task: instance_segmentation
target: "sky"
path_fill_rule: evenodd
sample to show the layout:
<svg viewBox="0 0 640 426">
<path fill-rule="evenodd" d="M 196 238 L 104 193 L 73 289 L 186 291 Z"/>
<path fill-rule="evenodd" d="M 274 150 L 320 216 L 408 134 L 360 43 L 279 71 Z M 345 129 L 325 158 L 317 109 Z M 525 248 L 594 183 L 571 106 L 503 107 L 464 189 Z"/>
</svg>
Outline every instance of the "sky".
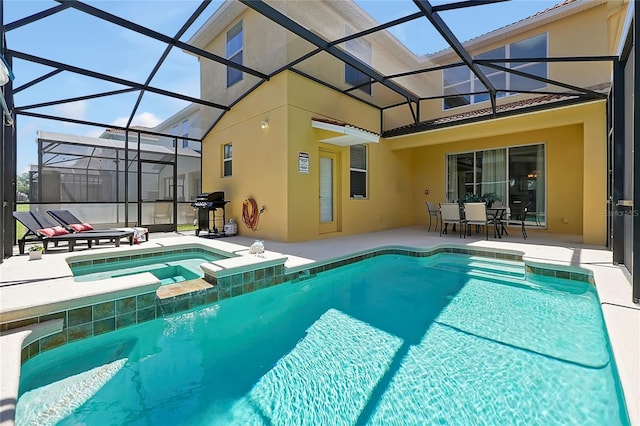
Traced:
<svg viewBox="0 0 640 426">
<path fill-rule="evenodd" d="M 69 8 L 59 13 L 7 33 L 7 44 L 9 49 L 57 61 L 143 84 L 165 49 L 165 44 Z M 524 18 L 553 5 L 560 1 L 534 0 L 513 0 L 499 3 L 441 12 L 441 16 L 459 40 L 465 41 Z M 166 35 L 172 38 L 201 2 L 188 0 L 111 0 L 107 1 L 85 1 L 85 3 Z M 137 100 L 138 92 L 124 94 L 33 109 L 29 111 L 119 126 L 125 125 Z M 14 95 L 15 106 L 27 106 L 55 100 L 122 89 L 126 86 L 64 72 Z M 40 130 L 96 137 L 103 133 L 104 127 L 95 127 L 22 116 L 17 117 L 18 158 L 18 174 L 26 172 L 31 164 L 37 164 L 36 132 Z M 199 65 L 195 57 L 174 48 L 150 84 L 155 87 L 198 98 L 200 91 Z M 420 19 L 392 28 L 390 32 L 417 55 L 432 53 L 448 46 L 426 20 Z M 132 124 L 153 127 L 187 106 L 187 102 L 147 92 L 143 97 Z M 358 4 L 377 21 L 382 23 L 419 11 L 412 0 L 357 0 Z M 5 25 L 59 4 L 53 0 L 4 0 L 4 19 Z M 16 88 L 55 69 L 15 58 L 12 69 L 15 76 L 13 84 Z M 212 2 L 181 39 L 186 42 L 220 6 L 221 0 Z M 435 5 L 452 1 L 431 1 Z"/>
</svg>

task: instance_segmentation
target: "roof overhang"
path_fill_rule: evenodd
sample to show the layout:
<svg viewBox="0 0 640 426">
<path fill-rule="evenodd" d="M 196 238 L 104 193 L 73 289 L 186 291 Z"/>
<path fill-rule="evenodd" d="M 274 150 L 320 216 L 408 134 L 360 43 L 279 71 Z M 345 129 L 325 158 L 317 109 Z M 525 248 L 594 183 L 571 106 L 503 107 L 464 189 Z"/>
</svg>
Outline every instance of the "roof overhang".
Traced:
<svg viewBox="0 0 640 426">
<path fill-rule="evenodd" d="M 312 127 L 338 134 L 338 135 L 322 139 L 319 141 L 335 145 L 344 146 L 372 143 L 379 143 L 380 135 L 345 123 L 333 122 L 330 123 L 323 120 L 312 119 Z"/>
</svg>

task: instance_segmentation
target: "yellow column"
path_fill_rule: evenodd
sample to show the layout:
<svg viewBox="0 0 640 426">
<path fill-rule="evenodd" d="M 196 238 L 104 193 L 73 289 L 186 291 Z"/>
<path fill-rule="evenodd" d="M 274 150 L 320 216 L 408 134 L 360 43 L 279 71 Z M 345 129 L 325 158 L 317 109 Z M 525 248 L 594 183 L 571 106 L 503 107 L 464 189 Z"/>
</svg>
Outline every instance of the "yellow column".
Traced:
<svg viewBox="0 0 640 426">
<path fill-rule="evenodd" d="M 583 164 L 584 168 L 583 203 L 583 244 L 606 245 L 606 227 L 607 167 L 607 144 L 606 113 L 606 101 L 591 104 L 585 115 L 583 124 L 584 134 L 584 153 Z"/>
</svg>

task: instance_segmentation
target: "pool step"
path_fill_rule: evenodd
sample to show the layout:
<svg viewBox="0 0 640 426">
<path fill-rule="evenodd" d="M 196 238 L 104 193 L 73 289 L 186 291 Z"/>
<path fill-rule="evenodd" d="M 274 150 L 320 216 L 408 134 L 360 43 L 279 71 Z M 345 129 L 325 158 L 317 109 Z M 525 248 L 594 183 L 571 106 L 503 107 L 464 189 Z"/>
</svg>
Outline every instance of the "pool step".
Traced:
<svg viewBox="0 0 640 426">
<path fill-rule="evenodd" d="M 573 294 L 589 297 L 590 287 L 584 283 L 563 279 L 540 276 L 526 278 L 525 268 L 522 262 L 486 258 L 462 255 L 458 257 L 445 257 L 429 259 L 425 265 L 430 268 L 462 274 L 480 280 L 528 288 L 534 288 Z"/>
<path fill-rule="evenodd" d="M 427 266 L 461 273 L 470 274 L 474 273 L 487 277 L 510 277 L 519 279 L 523 279 L 525 275 L 524 263 L 520 262 L 497 259 L 491 259 L 474 256 L 449 256 L 434 258 L 427 262 Z"/>
</svg>

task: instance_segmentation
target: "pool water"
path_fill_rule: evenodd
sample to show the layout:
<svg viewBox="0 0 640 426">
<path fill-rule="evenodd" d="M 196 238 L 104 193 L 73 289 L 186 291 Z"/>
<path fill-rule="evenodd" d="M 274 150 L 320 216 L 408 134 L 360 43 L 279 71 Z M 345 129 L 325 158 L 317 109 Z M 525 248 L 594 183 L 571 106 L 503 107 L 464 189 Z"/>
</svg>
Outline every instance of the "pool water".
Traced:
<svg viewBox="0 0 640 426">
<path fill-rule="evenodd" d="M 160 280 L 162 285 L 195 279 L 204 277 L 204 273 L 199 265 L 203 263 L 225 258 L 218 254 L 201 251 L 194 251 L 188 252 L 178 251 L 176 252 L 166 252 L 162 255 L 145 257 L 139 257 L 135 259 L 71 267 L 75 281 L 82 282 L 132 275 L 144 272 L 150 272 Z"/>
<path fill-rule="evenodd" d="M 589 284 L 565 280 L 524 281 L 522 263 L 489 260 L 459 255 L 438 255 L 427 258 L 385 255 L 323 273 L 312 279 L 276 286 L 200 308 L 73 343 L 40 354 L 23 364 L 16 424 L 239 425 L 317 425 L 536 424 L 625 425 L 629 423 L 596 292 Z"/>
</svg>

